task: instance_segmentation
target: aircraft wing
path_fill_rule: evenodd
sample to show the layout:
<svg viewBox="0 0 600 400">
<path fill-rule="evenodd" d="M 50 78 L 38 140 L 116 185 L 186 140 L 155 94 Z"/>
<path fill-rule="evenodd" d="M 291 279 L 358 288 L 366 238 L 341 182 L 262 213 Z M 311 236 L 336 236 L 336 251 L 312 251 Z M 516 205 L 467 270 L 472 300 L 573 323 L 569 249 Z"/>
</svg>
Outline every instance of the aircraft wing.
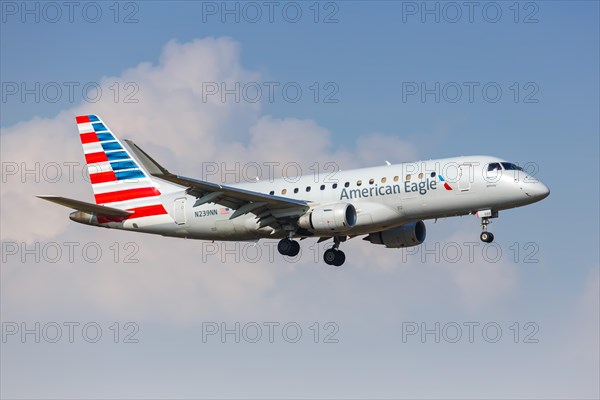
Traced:
<svg viewBox="0 0 600 400">
<path fill-rule="evenodd" d="M 188 188 L 188 193 L 197 198 L 194 207 L 207 203 L 216 203 L 236 210 L 229 218 L 233 219 L 250 212 L 258 216 L 260 227 L 269 226 L 277 228 L 286 223 L 291 219 L 296 219 L 310 209 L 308 203 L 305 201 L 271 195 L 185 177 L 171 173 L 157 162 L 132 141 L 125 139 L 127 143 L 148 172 L 153 176 Z"/>
</svg>

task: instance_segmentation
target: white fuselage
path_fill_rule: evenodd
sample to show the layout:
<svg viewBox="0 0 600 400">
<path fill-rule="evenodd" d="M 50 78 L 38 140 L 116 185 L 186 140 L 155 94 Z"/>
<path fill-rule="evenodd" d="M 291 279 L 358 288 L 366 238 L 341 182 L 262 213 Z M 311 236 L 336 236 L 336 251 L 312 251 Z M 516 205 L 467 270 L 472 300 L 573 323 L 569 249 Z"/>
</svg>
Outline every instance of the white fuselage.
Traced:
<svg viewBox="0 0 600 400">
<path fill-rule="evenodd" d="M 502 210 L 526 205 L 540 200 L 547 196 L 549 190 L 544 184 L 519 170 L 504 170 L 488 171 L 488 164 L 505 161 L 494 157 L 484 156 L 468 156 L 358 169 L 325 174 L 304 176 L 293 180 L 285 178 L 245 183 L 230 186 L 309 202 L 311 207 L 341 202 L 350 203 L 356 208 L 357 220 L 352 229 L 345 231 L 343 235 L 357 235 L 381 231 L 413 221 L 471 214 L 481 210 Z M 249 213 L 230 220 L 233 211 L 218 204 L 209 203 L 194 207 L 196 198 L 185 191 L 166 184 L 162 190 L 161 200 L 168 214 L 118 223 L 112 222 L 104 225 L 109 227 L 179 237 L 209 240 L 254 240 L 262 238 L 283 238 L 287 233 L 267 226 L 259 228 L 256 215 Z M 330 232 L 316 233 L 312 236 L 333 236 Z"/>
</svg>

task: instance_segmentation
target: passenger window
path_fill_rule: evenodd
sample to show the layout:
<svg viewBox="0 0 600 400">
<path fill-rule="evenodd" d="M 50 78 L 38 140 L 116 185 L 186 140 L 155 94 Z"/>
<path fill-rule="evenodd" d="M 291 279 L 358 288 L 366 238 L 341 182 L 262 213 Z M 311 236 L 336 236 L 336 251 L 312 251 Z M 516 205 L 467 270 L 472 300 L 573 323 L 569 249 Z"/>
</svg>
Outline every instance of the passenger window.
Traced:
<svg viewBox="0 0 600 400">
<path fill-rule="evenodd" d="M 333 189 L 336 189 L 338 185 L 336 184 L 338 183 L 334 183 L 332 186 Z"/>
<path fill-rule="evenodd" d="M 399 180 L 399 176 L 394 176 L 393 180 L 395 181 L 393 182 L 397 182 Z"/>
<path fill-rule="evenodd" d="M 381 178 L 381 183 L 386 183 L 386 179 L 387 181 L 386 177 L 382 177 L 384 178 Z"/>
<path fill-rule="evenodd" d="M 325 189 L 325 185 L 321 185 L 320 188 L 320 190 L 324 190 Z"/>
<path fill-rule="evenodd" d="M 411 175 L 409 174 L 407 174 L 405 178 L 407 178 L 404 180 L 409 181 L 411 180 Z"/>
<path fill-rule="evenodd" d="M 312 187 L 308 186 L 306 188 L 306 192 L 310 192 L 311 188 Z"/>
<path fill-rule="evenodd" d="M 274 195 L 274 191 L 272 191 L 274 190 L 270 191 L 269 195 L 270 193 L 270 195 Z"/>
<path fill-rule="evenodd" d="M 431 172 L 430 176 L 433 178 L 435 178 L 436 174 L 435 172 Z"/>
<path fill-rule="evenodd" d="M 281 194 L 284 195 L 287 193 L 287 189 L 282 189 L 282 190 Z"/>
<path fill-rule="evenodd" d="M 344 186 L 347 188 L 348 186 L 349 188 L 350 183 L 348 182 L 346 182 Z"/>
<path fill-rule="evenodd" d="M 418 177 L 421 181 L 422 180 L 424 175 L 422 174 L 424 173 L 419 173 Z"/>
<path fill-rule="evenodd" d="M 374 180 L 372 177 L 369 181 L 369 184 L 374 184 Z"/>
<path fill-rule="evenodd" d="M 358 180 L 357 182 L 357 186 L 361 186 L 362 184 L 362 180 Z"/>
<path fill-rule="evenodd" d="M 295 188 L 294 191 L 294 193 L 298 193 L 299 189 L 297 188 Z"/>
</svg>

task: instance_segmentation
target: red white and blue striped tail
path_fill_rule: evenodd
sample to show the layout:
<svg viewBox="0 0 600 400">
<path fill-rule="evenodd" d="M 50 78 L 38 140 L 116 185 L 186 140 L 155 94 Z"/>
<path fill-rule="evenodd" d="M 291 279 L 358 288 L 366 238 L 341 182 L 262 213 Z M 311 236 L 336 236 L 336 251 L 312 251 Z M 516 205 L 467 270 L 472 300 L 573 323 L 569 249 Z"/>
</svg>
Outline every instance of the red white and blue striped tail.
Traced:
<svg viewBox="0 0 600 400">
<path fill-rule="evenodd" d="M 76 117 L 78 128 L 96 204 L 134 212 L 128 219 L 167 214 L 165 209 L 160 199 L 161 192 L 156 184 L 131 155 L 121 142 L 97 115 L 83 115 Z"/>
</svg>

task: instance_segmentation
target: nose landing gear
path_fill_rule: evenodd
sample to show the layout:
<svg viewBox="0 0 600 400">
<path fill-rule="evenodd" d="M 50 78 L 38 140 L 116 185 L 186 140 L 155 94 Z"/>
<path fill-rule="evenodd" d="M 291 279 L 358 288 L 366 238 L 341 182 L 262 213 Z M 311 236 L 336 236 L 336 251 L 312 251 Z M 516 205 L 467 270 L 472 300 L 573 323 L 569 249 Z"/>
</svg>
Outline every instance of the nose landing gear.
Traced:
<svg viewBox="0 0 600 400">
<path fill-rule="evenodd" d="M 490 222 L 490 218 L 498 218 L 498 212 L 490 210 L 484 210 L 482 211 L 478 211 L 476 215 L 481 218 L 481 222 L 482 232 L 480 235 L 480 241 L 487 243 L 491 243 L 494 239 L 494 235 L 490 232 L 487 231 L 487 227 Z"/>
</svg>

